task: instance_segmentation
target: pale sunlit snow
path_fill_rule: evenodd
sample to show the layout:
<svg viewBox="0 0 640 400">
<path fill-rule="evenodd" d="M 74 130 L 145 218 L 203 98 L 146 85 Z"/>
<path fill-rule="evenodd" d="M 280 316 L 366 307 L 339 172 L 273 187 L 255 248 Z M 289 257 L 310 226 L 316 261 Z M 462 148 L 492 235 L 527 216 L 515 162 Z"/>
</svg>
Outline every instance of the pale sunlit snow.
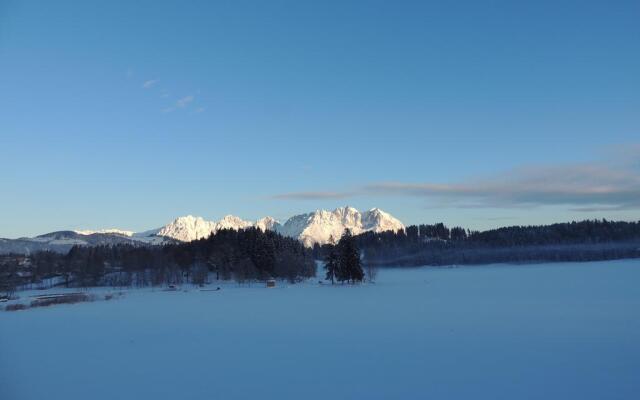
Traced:
<svg viewBox="0 0 640 400">
<path fill-rule="evenodd" d="M 635 399 L 640 391 L 640 289 L 640 260 L 610 262 L 381 270 L 377 284 L 352 287 L 318 285 L 315 281 L 293 286 L 279 282 L 277 288 L 224 286 L 219 292 L 169 292 L 145 290 L 131 290 L 122 299 L 13 312 L 0 312 L 0 400 L 69 399 L 307 399 Z"/>
</svg>

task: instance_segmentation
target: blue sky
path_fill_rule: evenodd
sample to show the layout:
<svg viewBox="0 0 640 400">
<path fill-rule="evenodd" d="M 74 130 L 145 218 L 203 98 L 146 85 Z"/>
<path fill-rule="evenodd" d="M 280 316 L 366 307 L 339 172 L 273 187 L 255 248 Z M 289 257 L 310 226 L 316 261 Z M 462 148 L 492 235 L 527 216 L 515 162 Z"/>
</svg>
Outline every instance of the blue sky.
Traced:
<svg viewBox="0 0 640 400">
<path fill-rule="evenodd" d="M 375 1 L 212 1 L 174 2 L 10 1 L 0 2 L 0 222 L 0 237 L 17 237 L 61 229 L 118 227 L 137 231 L 159 226 L 180 215 L 192 214 L 214 219 L 230 213 L 251 220 L 268 214 L 283 219 L 297 213 L 349 204 L 362 209 L 381 207 L 407 223 L 440 222 L 480 229 L 504 225 L 554 222 L 585 218 L 640 219 L 640 4 L 636 1 L 439 2 Z"/>
</svg>

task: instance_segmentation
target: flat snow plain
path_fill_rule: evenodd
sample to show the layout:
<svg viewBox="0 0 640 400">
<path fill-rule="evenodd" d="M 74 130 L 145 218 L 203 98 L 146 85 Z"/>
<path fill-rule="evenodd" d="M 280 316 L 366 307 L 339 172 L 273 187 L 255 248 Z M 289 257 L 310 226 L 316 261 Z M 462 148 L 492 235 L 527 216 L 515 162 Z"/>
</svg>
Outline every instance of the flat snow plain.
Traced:
<svg viewBox="0 0 640 400">
<path fill-rule="evenodd" d="M 12 312 L 0 312 L 0 400 L 80 399 L 352 399 L 637 399 L 640 394 L 640 259 L 608 262 L 401 269 L 381 270 L 376 284 L 356 286 L 282 285 L 275 289 L 227 286 L 218 292 L 170 292 L 132 289 L 122 299 Z"/>
</svg>

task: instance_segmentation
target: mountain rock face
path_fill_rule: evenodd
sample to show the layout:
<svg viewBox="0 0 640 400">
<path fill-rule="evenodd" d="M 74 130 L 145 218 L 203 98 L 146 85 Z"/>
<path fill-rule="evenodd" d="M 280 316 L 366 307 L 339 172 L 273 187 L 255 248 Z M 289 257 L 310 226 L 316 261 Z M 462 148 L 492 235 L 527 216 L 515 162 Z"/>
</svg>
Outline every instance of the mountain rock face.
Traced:
<svg viewBox="0 0 640 400">
<path fill-rule="evenodd" d="M 191 241 L 207 237 L 221 229 L 232 229 L 237 230 L 255 227 L 264 231 L 273 230 L 283 235 L 299 239 L 307 246 L 312 246 L 316 243 L 321 244 L 337 242 L 347 228 L 355 235 L 369 231 L 377 232 L 402 230 L 406 227 L 398 220 L 389 214 L 377 208 L 362 213 L 353 207 L 342 207 L 331 211 L 321 210 L 292 217 L 283 225 L 271 217 L 262 218 L 255 222 L 247 221 L 232 215 L 227 215 L 219 221 L 207 221 L 199 217 L 188 216 L 178 218 L 158 231 L 157 236 L 168 237 L 180 241 Z"/>
<path fill-rule="evenodd" d="M 281 227 L 281 225 L 278 221 L 271 217 L 265 217 L 259 220 L 253 225 L 257 228 L 263 231 L 263 232 L 267 230 L 279 231 Z"/>
<path fill-rule="evenodd" d="M 155 234 L 158 236 L 171 238 L 179 241 L 186 242 L 206 238 L 212 234 L 220 230 L 225 229 L 239 230 L 254 227 L 264 230 L 271 229 L 279 223 L 270 217 L 266 217 L 255 222 L 247 221 L 232 215 L 228 215 L 217 221 L 207 221 L 200 217 L 189 216 L 180 217 L 161 228 Z"/>
<path fill-rule="evenodd" d="M 216 223 L 214 228 L 213 233 L 217 232 L 219 230 L 226 229 L 237 230 L 249 228 L 254 226 L 254 223 L 250 222 L 251 221 L 246 221 L 236 216 L 231 215 L 227 215 L 220 220 Z"/>
<path fill-rule="evenodd" d="M 172 238 L 179 241 L 188 242 L 208 237 L 215 229 L 215 222 L 207 221 L 200 217 L 196 217 L 189 215 L 177 218 L 176 218 L 176 219 L 160 229 L 157 234 L 159 236 Z"/>
<path fill-rule="evenodd" d="M 398 220 L 389 214 L 376 208 L 361 213 L 353 207 L 342 207 L 331 211 L 321 210 L 292 217 L 282 224 L 270 216 L 251 222 L 229 214 L 218 221 L 207 221 L 202 218 L 189 215 L 177 218 L 161 228 L 142 232 L 135 232 L 116 229 L 65 231 L 54 232 L 31 238 L 9 239 L 0 239 L 0 254 L 13 253 L 26 254 L 37 251 L 46 250 L 64 253 L 69 251 L 74 245 L 88 246 L 125 244 L 136 245 L 156 245 L 174 242 L 187 242 L 204 238 L 222 229 L 231 229 L 236 230 L 254 227 L 263 231 L 271 230 L 287 236 L 299 239 L 307 246 L 329 243 L 338 241 L 347 228 L 355 235 L 368 231 L 379 232 L 404 230 L 405 226 Z"/>
<path fill-rule="evenodd" d="M 374 208 L 370 210 L 362 213 L 362 225 L 363 231 L 372 231 L 377 233 L 381 232 L 390 231 L 396 232 L 405 229 L 404 224 L 391 215 L 377 208 Z"/>
<path fill-rule="evenodd" d="M 350 207 L 341 207 L 332 211 L 320 210 L 310 213 L 298 215 L 291 218 L 278 230 L 281 234 L 299 239 L 307 246 L 312 246 L 316 243 L 323 244 L 337 242 L 347 228 L 355 235 L 368 231 L 379 232 L 404 230 L 405 226 L 398 220 L 389 214 L 376 208 L 361 213 L 357 209 Z"/>
</svg>

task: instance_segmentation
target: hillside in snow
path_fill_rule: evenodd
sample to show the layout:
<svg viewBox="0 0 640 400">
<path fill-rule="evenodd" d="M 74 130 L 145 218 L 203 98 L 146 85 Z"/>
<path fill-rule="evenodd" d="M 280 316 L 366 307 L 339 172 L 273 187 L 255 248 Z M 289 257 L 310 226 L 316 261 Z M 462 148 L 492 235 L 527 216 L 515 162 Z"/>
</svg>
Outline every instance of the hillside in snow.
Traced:
<svg viewBox="0 0 640 400">
<path fill-rule="evenodd" d="M 133 233 L 126 235 L 120 233 L 93 231 L 84 231 L 84 233 L 75 231 L 58 231 L 30 238 L 6 239 L 0 238 L 0 254 L 6 254 L 10 253 L 21 254 L 27 254 L 40 251 L 49 251 L 61 253 L 66 253 L 74 246 L 120 245 L 118 244 L 141 245 L 153 245 L 165 243 L 173 240 L 166 238 L 147 234 L 139 236 Z"/>
</svg>

